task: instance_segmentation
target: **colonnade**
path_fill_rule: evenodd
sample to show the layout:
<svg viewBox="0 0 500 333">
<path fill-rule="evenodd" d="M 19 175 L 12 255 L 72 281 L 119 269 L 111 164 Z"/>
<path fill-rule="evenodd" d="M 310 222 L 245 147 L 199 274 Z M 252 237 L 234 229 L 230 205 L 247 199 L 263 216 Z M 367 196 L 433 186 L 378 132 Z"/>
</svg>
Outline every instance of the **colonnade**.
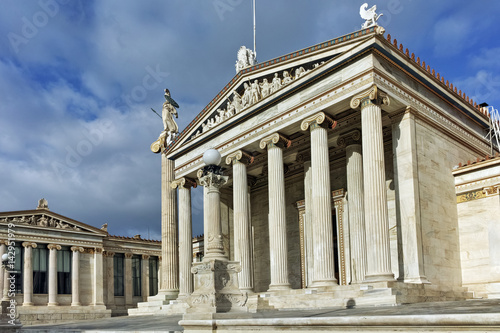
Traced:
<svg viewBox="0 0 500 333">
<path fill-rule="evenodd" d="M 350 207 L 349 211 L 352 283 L 387 281 L 395 280 L 391 269 L 388 216 L 383 142 L 381 105 L 389 105 L 389 98 L 375 86 L 351 98 L 351 109 L 361 108 L 361 129 L 340 134 L 337 145 L 346 147 L 347 179 Z M 311 194 L 306 193 L 306 210 L 310 209 L 313 260 L 312 275 L 307 287 L 326 288 L 337 285 L 335 276 L 329 157 L 328 131 L 335 128 L 337 122 L 324 112 L 319 112 L 301 121 L 301 130 L 310 132 L 311 146 L 310 177 Z M 270 291 L 291 289 L 288 277 L 288 253 L 286 223 L 285 188 L 283 153 L 292 143 L 283 133 L 276 132 L 260 140 L 260 149 L 267 150 L 269 202 Z M 242 265 L 239 275 L 240 291 L 253 291 L 253 272 L 250 246 L 251 242 L 251 231 L 246 167 L 254 161 L 252 156 L 241 149 L 226 155 L 226 164 L 233 167 L 234 259 Z M 180 278 L 183 282 L 179 295 L 184 296 L 192 290 L 192 285 L 184 281 L 188 275 L 191 282 L 191 275 L 187 268 L 191 266 L 192 255 L 185 245 L 191 230 L 191 220 L 189 188 L 195 185 L 195 180 L 173 179 L 173 161 L 169 160 L 162 154 L 165 162 L 170 166 L 169 177 L 173 188 L 179 188 L 179 219 L 180 233 L 179 248 L 180 272 L 176 272 L 176 265 L 171 265 L 168 274 L 172 284 Z M 210 214 L 217 214 L 211 206 L 219 206 L 219 198 L 214 195 L 209 203 L 211 187 L 200 179 L 204 188 L 205 246 L 206 256 L 221 257 L 223 250 L 219 226 L 209 224 L 207 220 L 220 222 L 220 218 L 210 218 Z M 162 238 L 164 243 L 176 244 L 172 231 L 166 231 L 170 238 Z M 175 225 L 174 216 L 171 212 L 169 225 Z M 174 192 L 167 197 L 173 200 Z"/>
</svg>

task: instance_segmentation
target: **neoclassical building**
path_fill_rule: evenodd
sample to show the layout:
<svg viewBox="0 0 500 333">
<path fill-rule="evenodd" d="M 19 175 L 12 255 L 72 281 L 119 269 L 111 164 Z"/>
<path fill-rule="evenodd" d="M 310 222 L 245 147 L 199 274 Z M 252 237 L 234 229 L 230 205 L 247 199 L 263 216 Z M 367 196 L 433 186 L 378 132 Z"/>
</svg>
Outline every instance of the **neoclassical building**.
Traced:
<svg viewBox="0 0 500 333">
<path fill-rule="evenodd" d="M 23 325 L 101 318 L 127 314 L 127 309 L 135 307 L 137 303 L 146 300 L 148 296 L 157 294 L 161 261 L 161 242 L 142 239 L 139 234 L 134 237 L 113 236 L 108 234 L 106 225 L 99 229 L 50 211 L 46 200 L 42 199 L 35 210 L 0 212 L 0 256 L 7 252 L 10 258 L 8 264 L 9 275 L 1 274 L 0 287 L 4 300 L 11 294 L 17 302 L 16 308 Z"/>
<path fill-rule="evenodd" d="M 474 238 L 474 221 L 467 209 L 483 201 L 499 209 L 499 158 L 492 155 L 490 144 L 484 138 L 489 126 L 487 109 L 480 106 L 437 72 L 376 25 L 283 56 L 243 68 L 174 140 L 164 131 L 150 149 L 160 155 L 162 167 L 162 270 L 159 293 L 129 313 L 188 313 L 202 308 L 208 312 L 257 311 L 268 308 L 281 309 L 316 308 L 351 305 L 391 305 L 414 302 L 463 300 L 475 297 L 498 297 L 500 262 L 496 253 L 500 230 L 498 220 L 489 219 L 483 222 L 479 238 Z M 204 197 L 205 256 L 201 264 L 193 264 L 189 248 L 191 233 L 191 188 L 203 185 Z M 483 192 L 484 188 L 466 176 L 475 172 L 458 164 L 491 155 L 477 179 L 489 179 L 484 198 L 469 202 L 470 196 L 462 201 L 464 191 Z M 202 155 L 212 148 L 220 152 L 222 171 L 207 167 Z M 475 275 L 470 253 L 481 257 L 483 273 Z M 479 207 L 477 214 L 489 214 Z M 227 288 L 236 285 L 239 293 Z"/>
</svg>

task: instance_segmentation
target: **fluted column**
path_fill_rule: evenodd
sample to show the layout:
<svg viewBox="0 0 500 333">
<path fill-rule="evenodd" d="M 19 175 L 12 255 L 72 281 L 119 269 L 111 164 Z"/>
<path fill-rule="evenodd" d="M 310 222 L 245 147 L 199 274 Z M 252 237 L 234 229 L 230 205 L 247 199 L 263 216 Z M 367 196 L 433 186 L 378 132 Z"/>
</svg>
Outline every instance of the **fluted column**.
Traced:
<svg viewBox="0 0 500 333">
<path fill-rule="evenodd" d="M 125 305 L 128 307 L 132 306 L 133 302 L 133 295 L 132 274 L 132 258 L 133 254 L 131 253 L 125 253 L 124 266 L 124 287 Z"/>
<path fill-rule="evenodd" d="M 176 190 L 169 185 L 175 178 L 174 168 L 175 164 L 173 160 L 168 159 L 163 152 L 161 155 L 162 161 L 162 250 L 162 256 L 163 260 L 160 289 L 159 294 L 164 295 L 168 299 L 173 299 L 177 298 L 179 290 L 179 272 L 177 234 L 177 205 Z"/>
<path fill-rule="evenodd" d="M 150 293 L 149 284 L 149 278 L 150 274 L 149 269 L 149 260 L 150 256 L 148 255 L 142 255 L 141 262 L 141 293 L 143 300 L 143 301 L 147 301 L 147 299 Z"/>
<path fill-rule="evenodd" d="M 373 85 L 369 90 L 354 97 L 351 101 L 351 108 L 355 109 L 361 105 L 362 141 L 363 163 L 364 197 L 365 218 L 367 253 L 367 269 L 365 277 L 365 282 L 394 281 L 391 265 L 387 198 L 385 172 L 384 149 L 383 141 L 381 104 L 389 105 L 389 98 L 384 94 L 378 91 L 377 86 Z"/>
<path fill-rule="evenodd" d="M 106 299 L 106 304 L 107 308 L 113 308 L 115 307 L 114 284 L 114 254 L 116 253 L 109 251 L 105 251 L 106 263 L 106 286 L 107 284 L 106 291 L 107 292 Z"/>
<path fill-rule="evenodd" d="M 349 221 L 351 261 L 351 283 L 360 283 L 365 280 L 366 266 L 366 243 L 364 209 L 363 170 L 361 138 L 361 133 L 358 129 L 340 135 L 337 144 L 338 146 L 345 147 L 347 164 L 346 166 L 347 182 L 347 190 L 349 198 Z"/>
<path fill-rule="evenodd" d="M 312 287 L 327 287 L 337 285 L 337 281 L 335 277 L 334 254 L 331 197 L 330 172 L 328 146 L 328 135 L 327 130 L 332 129 L 336 126 L 336 122 L 322 111 L 306 119 L 300 124 L 303 131 L 310 129 L 311 137 L 312 197 L 313 240 L 314 244 L 314 267 Z"/>
<path fill-rule="evenodd" d="M 37 247 L 37 243 L 27 242 L 23 242 L 22 245 L 24 248 L 24 258 L 23 281 L 23 295 L 24 297 L 23 302 L 23 306 L 33 306 L 33 264 L 32 249 Z"/>
<path fill-rule="evenodd" d="M 79 281 L 80 253 L 83 253 L 84 249 L 83 247 L 74 246 L 70 248 L 72 252 L 72 299 L 71 306 L 80 306 L 81 304 L 79 300 Z"/>
<path fill-rule="evenodd" d="M 248 195 L 248 187 L 246 166 L 253 162 L 254 157 L 241 150 L 239 150 L 226 156 L 226 164 L 233 166 L 233 200 L 234 222 L 234 260 L 240 263 L 242 271 L 238 273 L 239 287 L 241 291 L 253 292 L 253 277 L 251 253 L 250 220 L 250 214 Z"/>
<path fill-rule="evenodd" d="M 48 244 L 47 248 L 49 249 L 49 273 L 48 296 L 48 306 L 58 306 L 57 297 L 57 250 L 61 250 L 61 246 L 56 244 Z"/>
<path fill-rule="evenodd" d="M 226 261 L 228 260 L 227 256 L 224 251 L 221 220 L 220 213 L 220 188 L 227 183 L 229 177 L 216 174 L 212 172 L 204 173 L 201 169 L 198 173 L 199 183 L 203 186 L 207 188 L 206 196 L 207 202 L 206 208 L 208 208 L 208 219 L 205 223 L 206 229 L 204 233 L 204 245 L 206 248 L 204 260 L 207 259 L 218 259 Z"/>
<path fill-rule="evenodd" d="M 193 247 L 192 246 L 192 221 L 191 198 L 191 187 L 196 187 L 197 183 L 192 179 L 185 177 L 176 180 L 171 183 L 172 188 L 178 188 L 179 202 L 179 298 L 189 296 L 193 291 L 193 277 L 191 272 Z"/>
<path fill-rule="evenodd" d="M 93 287 L 93 306 L 100 306 L 104 305 L 104 299 L 103 276 L 103 248 L 94 248 L 94 264 Z"/>
<path fill-rule="evenodd" d="M 268 179 L 269 201 L 269 233 L 270 255 L 270 262 L 271 282 L 269 287 L 269 291 L 282 290 L 290 289 L 290 285 L 288 277 L 287 246 L 286 219 L 285 194 L 284 168 L 283 161 L 283 153 L 282 149 L 290 146 L 291 141 L 279 133 L 275 133 L 261 140 L 260 145 L 261 150 L 267 148 L 268 154 Z"/>
</svg>

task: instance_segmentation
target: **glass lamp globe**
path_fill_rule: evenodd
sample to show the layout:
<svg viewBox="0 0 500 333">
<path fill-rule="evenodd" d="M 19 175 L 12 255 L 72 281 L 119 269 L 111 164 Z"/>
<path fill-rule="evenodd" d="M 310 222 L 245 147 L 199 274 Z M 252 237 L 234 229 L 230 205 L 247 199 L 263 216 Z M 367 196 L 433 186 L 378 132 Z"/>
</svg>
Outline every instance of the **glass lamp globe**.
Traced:
<svg viewBox="0 0 500 333">
<path fill-rule="evenodd" d="M 5 252 L 2 256 L 2 261 L 7 261 L 8 259 L 8 254 L 6 253 Z"/>
<path fill-rule="evenodd" d="M 219 152 L 215 149 L 213 148 L 209 148 L 203 155 L 203 160 L 206 165 L 219 165 L 221 161 L 221 156 Z"/>
</svg>

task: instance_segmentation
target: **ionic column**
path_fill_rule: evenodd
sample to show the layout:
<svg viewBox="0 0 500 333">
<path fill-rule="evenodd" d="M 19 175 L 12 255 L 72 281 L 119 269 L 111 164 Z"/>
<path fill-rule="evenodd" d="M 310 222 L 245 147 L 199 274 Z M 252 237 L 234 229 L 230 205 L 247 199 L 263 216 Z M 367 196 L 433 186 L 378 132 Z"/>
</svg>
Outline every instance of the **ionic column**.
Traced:
<svg viewBox="0 0 500 333">
<path fill-rule="evenodd" d="M 103 248 L 94 248 L 94 263 L 93 286 L 93 305 L 95 306 L 100 305 L 104 305 L 104 300 L 103 277 Z"/>
<path fill-rule="evenodd" d="M 314 253 L 313 230 L 312 205 L 312 170 L 310 153 L 307 154 L 303 153 L 298 156 L 304 167 L 304 197 L 305 213 L 303 224 L 304 222 L 304 257 L 305 261 L 304 265 L 305 275 L 305 281 L 303 281 L 303 287 L 311 287 L 313 282 L 314 262 Z"/>
<path fill-rule="evenodd" d="M 208 213 L 208 219 L 205 225 L 206 228 L 204 234 L 204 245 L 206 248 L 204 260 L 207 259 L 217 259 L 227 261 L 228 259 L 225 253 L 224 249 L 222 233 L 222 228 L 220 214 L 220 188 L 227 183 L 229 177 L 220 175 L 213 172 L 208 172 L 205 176 L 201 169 L 198 173 L 199 181 L 201 185 L 207 188 L 207 194 L 206 194 Z"/>
<path fill-rule="evenodd" d="M 349 221 L 350 239 L 351 261 L 351 283 L 360 283 L 365 280 L 366 264 L 366 243 L 364 209 L 363 168 L 361 138 L 361 133 L 358 129 L 340 135 L 337 145 L 346 149 L 346 157 L 347 163 L 346 167 L 347 179 L 347 191 L 349 198 Z"/>
<path fill-rule="evenodd" d="M 253 292 L 253 278 L 251 252 L 250 222 L 247 175 L 246 166 L 253 162 L 254 157 L 241 150 L 239 150 L 226 156 L 226 164 L 233 166 L 233 200 L 234 222 L 234 260 L 240 263 L 242 271 L 238 273 L 239 287 L 241 291 Z"/>
<path fill-rule="evenodd" d="M 314 243 L 314 270 L 312 287 L 328 287 L 337 285 L 337 281 L 335 277 L 334 254 L 333 234 L 331 200 L 330 172 L 328 146 L 328 135 L 327 130 L 332 129 L 336 126 L 336 122 L 322 111 L 306 119 L 300 124 L 303 131 L 310 129 L 311 137 L 312 198 L 313 241 Z"/>
<path fill-rule="evenodd" d="M 48 299 L 48 306 L 58 306 L 57 299 L 57 250 L 61 250 L 61 246 L 56 244 L 48 244 L 47 248 L 49 249 L 49 268 Z"/>
<path fill-rule="evenodd" d="M 70 248 L 72 252 L 72 299 L 71 306 L 80 306 L 81 304 L 79 300 L 79 271 L 80 253 L 84 253 L 84 248 L 82 247 L 74 246 Z"/>
<path fill-rule="evenodd" d="M 384 149 L 383 141 L 381 104 L 389 105 L 389 98 L 384 94 L 378 91 L 377 86 L 373 85 L 369 90 L 352 98 L 351 103 L 351 108 L 355 109 L 361 105 L 362 142 L 363 162 L 364 197 L 367 255 L 367 269 L 365 277 L 365 282 L 393 281 L 394 277 L 391 268 L 389 229 L 385 172 Z"/>
<path fill-rule="evenodd" d="M 106 281 L 107 287 L 106 289 L 107 293 L 106 306 L 109 308 L 114 308 L 115 303 L 114 288 L 114 252 L 106 251 L 105 250 L 106 264 Z"/>
<path fill-rule="evenodd" d="M 174 168 L 176 163 L 172 160 L 167 158 L 164 152 L 161 154 L 162 162 L 162 250 L 162 255 L 163 261 L 160 288 L 159 294 L 164 295 L 166 299 L 176 299 L 179 291 L 179 277 L 177 233 L 177 205 L 176 190 L 169 185 L 175 178 Z"/>
<path fill-rule="evenodd" d="M 6 270 L 2 270 L 0 273 L 0 291 L 2 294 L 2 299 L 3 301 L 4 289 L 4 285 L 9 285 L 8 284 L 8 277 L 6 274 L 7 271 Z M 3 255 L 3 254 L 7 253 L 7 249 L 6 242 L 5 240 L 0 240 L 0 259 Z M 4 283 L 5 280 L 5 284 Z"/>
<path fill-rule="evenodd" d="M 149 260 L 150 256 L 148 255 L 142 255 L 141 268 L 141 292 L 143 299 L 143 301 L 147 301 L 150 292 L 149 285 Z"/>
<path fill-rule="evenodd" d="M 183 177 L 176 180 L 171 183 L 172 188 L 178 188 L 179 202 L 179 298 L 189 296 L 193 291 L 193 277 L 191 272 L 193 247 L 192 246 L 192 223 L 191 200 L 191 187 L 196 187 L 197 183 L 192 179 Z"/>
<path fill-rule="evenodd" d="M 290 289 L 290 285 L 288 277 L 287 246 L 286 221 L 285 190 L 283 155 L 282 149 L 291 145 L 291 141 L 279 133 L 275 133 L 261 140 L 259 148 L 268 150 L 268 179 L 269 201 L 269 233 L 270 255 L 270 264 L 271 282 L 269 287 L 269 291 L 284 290 Z"/>
<path fill-rule="evenodd" d="M 33 266 L 32 249 L 37 247 L 37 243 L 27 242 L 23 242 L 22 245 L 24 248 L 24 259 L 23 282 L 23 295 L 24 297 L 23 302 L 23 306 L 31 306 L 34 304 L 33 301 Z"/>
<path fill-rule="evenodd" d="M 125 269 L 124 274 L 124 282 L 125 286 L 124 291 L 125 300 L 125 304 L 127 308 L 133 305 L 133 296 L 132 275 L 132 258 L 133 254 L 131 253 L 125 253 L 124 268 Z"/>
</svg>

